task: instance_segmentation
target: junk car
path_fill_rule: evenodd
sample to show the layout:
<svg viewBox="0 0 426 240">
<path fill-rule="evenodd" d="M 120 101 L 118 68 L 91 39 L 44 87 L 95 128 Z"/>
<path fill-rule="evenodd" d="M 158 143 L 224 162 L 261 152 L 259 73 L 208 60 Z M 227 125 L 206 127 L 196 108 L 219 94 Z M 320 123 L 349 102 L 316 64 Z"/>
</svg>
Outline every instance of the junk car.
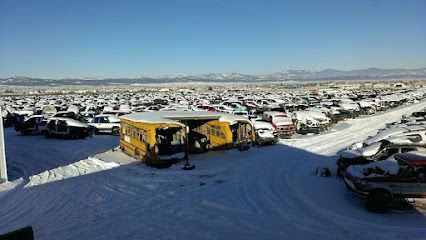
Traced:
<svg viewBox="0 0 426 240">
<path fill-rule="evenodd" d="M 75 139 L 84 138 L 90 136 L 94 133 L 94 127 L 76 120 L 67 118 L 51 118 L 47 120 L 47 128 L 45 132 L 45 137 L 55 137 L 62 138 Z"/>
<path fill-rule="evenodd" d="M 45 128 L 42 123 L 45 118 L 44 115 L 33 115 L 29 117 L 22 122 L 18 123 L 15 124 L 15 131 L 21 132 L 23 135 L 34 134 L 41 134 L 41 131 Z"/>
<path fill-rule="evenodd" d="M 255 134 L 255 143 L 258 145 L 274 144 L 277 143 L 278 139 L 278 134 L 274 126 L 270 123 L 265 121 L 257 120 L 258 121 L 253 121 L 253 123 Z"/>
<path fill-rule="evenodd" d="M 102 114 L 100 115 L 96 115 L 93 119 L 89 124 L 95 128 L 95 134 L 102 133 L 108 133 L 116 135 L 119 135 L 120 129 L 120 119 L 113 115 L 106 114 Z"/>
<path fill-rule="evenodd" d="M 426 198 L 426 152 L 422 151 L 411 152 L 396 154 L 393 160 L 377 162 L 362 166 L 351 166 L 344 175 L 344 181 L 348 189 L 364 200 L 367 210 L 374 212 L 386 212 L 392 205 L 397 204 L 407 198 Z"/>
<path fill-rule="evenodd" d="M 404 142 L 399 143 L 393 143 L 387 140 L 381 140 L 365 147 L 354 150 L 345 150 L 338 153 L 339 157 L 336 163 L 337 167 L 337 174 L 341 177 L 342 172 L 346 170 L 349 166 L 353 165 L 366 164 L 375 161 L 385 160 L 394 154 L 399 153 L 414 151 L 418 151 L 422 150 L 426 151 L 426 148 L 424 144 L 420 144 Z"/>
<path fill-rule="evenodd" d="M 320 123 L 307 111 L 294 111 L 291 116 L 292 120 L 296 127 L 296 132 L 301 134 L 316 133 L 316 134 L 320 133 Z"/>
</svg>

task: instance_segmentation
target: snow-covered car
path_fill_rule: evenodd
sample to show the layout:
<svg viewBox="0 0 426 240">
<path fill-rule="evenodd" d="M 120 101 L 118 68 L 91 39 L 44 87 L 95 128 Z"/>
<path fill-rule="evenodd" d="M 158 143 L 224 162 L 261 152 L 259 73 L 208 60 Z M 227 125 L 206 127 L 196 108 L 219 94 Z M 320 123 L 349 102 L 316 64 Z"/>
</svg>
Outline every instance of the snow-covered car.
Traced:
<svg viewBox="0 0 426 240">
<path fill-rule="evenodd" d="M 267 111 L 263 113 L 262 118 L 264 120 L 270 122 L 275 129 L 277 133 L 280 138 L 284 138 L 291 137 L 295 132 L 295 127 L 291 118 L 287 116 L 287 114 L 282 112 L 272 111 Z"/>
<path fill-rule="evenodd" d="M 318 123 L 320 128 L 320 130 L 324 130 L 328 129 L 328 128 L 331 124 L 331 119 L 328 117 L 323 113 L 319 111 L 314 111 L 310 110 L 312 111 L 306 111 L 310 113 L 311 117 L 315 119 Z"/>
<path fill-rule="evenodd" d="M 45 132 L 45 136 L 48 137 L 69 138 L 72 139 L 84 138 L 92 135 L 94 131 L 94 127 L 76 120 L 67 118 L 51 118 L 47 120 L 47 128 Z"/>
<path fill-rule="evenodd" d="M 392 155 L 397 153 L 401 153 L 413 151 L 426 151 L 425 145 L 421 144 L 421 145 L 413 143 L 409 144 L 395 144 L 386 140 L 383 140 L 372 144 L 365 147 L 354 150 L 345 150 L 338 152 L 339 157 L 336 163 L 337 167 L 337 174 L 341 177 L 342 172 L 346 171 L 347 168 L 352 165 L 367 164 L 371 162 L 376 161 L 384 160 L 388 158 Z"/>
<path fill-rule="evenodd" d="M 307 111 L 296 111 L 292 113 L 291 118 L 296 127 L 296 132 L 302 134 L 312 133 L 316 133 L 316 134 L 320 133 L 320 123 L 312 116 L 311 112 Z"/>
<path fill-rule="evenodd" d="M 96 134 L 101 133 L 108 133 L 116 135 L 118 135 L 120 130 L 120 119 L 113 115 L 106 114 L 102 114 L 94 117 L 89 125 L 93 126 L 95 128 L 95 132 Z"/>
<path fill-rule="evenodd" d="M 350 149 L 354 149 L 367 146 L 385 139 L 395 139 L 399 138 L 403 141 L 410 141 L 420 143 L 426 143 L 426 129 L 424 126 L 416 125 L 411 126 L 399 126 L 391 128 L 386 128 L 379 131 L 376 135 L 368 137 L 364 142 L 353 144 Z"/>
<path fill-rule="evenodd" d="M 232 113 L 234 110 L 235 109 L 231 107 L 226 105 L 219 104 L 216 104 L 212 106 L 214 107 L 218 110 L 217 111 L 221 112 L 230 113 Z"/>
<path fill-rule="evenodd" d="M 259 120 L 255 120 L 257 121 L 252 121 L 254 127 L 255 135 L 255 143 L 259 145 L 274 144 L 278 141 L 278 134 L 275 128 L 271 123 L 265 121 Z"/>
<path fill-rule="evenodd" d="M 382 161 L 360 166 L 351 166 L 344 175 L 344 180 L 348 190 L 353 192 L 364 200 L 368 211 L 376 212 L 385 212 L 393 204 L 397 203 L 406 198 L 426 198 L 426 152 L 415 151 L 415 152 L 402 153 L 394 155 L 394 159 Z"/>
<path fill-rule="evenodd" d="M 248 118 L 249 118 L 249 112 L 245 110 L 236 110 L 232 112 L 232 114 L 242 116 Z"/>
<path fill-rule="evenodd" d="M 41 124 L 45 118 L 44 115 L 32 115 L 26 119 L 21 123 L 16 123 L 15 126 L 15 131 L 21 132 L 23 135 L 34 134 L 41 134 L 42 127 L 40 126 L 43 124 Z"/>
<path fill-rule="evenodd" d="M 360 113 L 360 107 L 357 103 L 352 101 L 348 99 L 344 99 L 339 103 L 339 107 L 341 107 L 346 114 L 349 114 L 349 117 L 353 117 L 351 118 L 357 117 Z"/>
<path fill-rule="evenodd" d="M 370 115 L 376 113 L 377 109 L 375 104 L 373 102 L 369 101 L 359 101 L 357 102 L 360 108 L 361 114 Z"/>
<path fill-rule="evenodd" d="M 53 106 L 49 105 L 47 106 L 43 106 L 41 112 L 43 115 L 48 116 L 53 116 L 56 112 L 57 114 L 57 109 Z"/>
</svg>

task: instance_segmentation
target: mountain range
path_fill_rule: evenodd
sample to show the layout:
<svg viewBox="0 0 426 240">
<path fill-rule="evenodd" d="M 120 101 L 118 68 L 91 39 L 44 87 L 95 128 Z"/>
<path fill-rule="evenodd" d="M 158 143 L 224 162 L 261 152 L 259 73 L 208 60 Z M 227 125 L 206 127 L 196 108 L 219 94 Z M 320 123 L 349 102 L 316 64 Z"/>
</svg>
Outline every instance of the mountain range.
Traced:
<svg viewBox="0 0 426 240">
<path fill-rule="evenodd" d="M 426 68 L 410 69 L 401 69 L 403 68 L 393 69 L 367 68 L 347 71 L 331 69 L 327 69 L 319 71 L 307 70 L 286 70 L 274 73 L 254 75 L 238 73 L 212 73 L 192 75 L 165 76 L 161 77 L 147 77 L 125 78 L 93 78 L 89 77 L 81 78 L 65 78 L 59 79 L 26 77 L 18 76 L 0 79 L 0 85 L 40 86 L 53 85 L 124 85 L 133 84 L 156 83 L 179 82 L 204 82 L 208 83 L 221 82 L 253 82 L 266 81 L 270 82 L 291 81 L 316 81 L 339 80 L 361 80 L 414 79 L 421 80 L 426 79 Z"/>
</svg>

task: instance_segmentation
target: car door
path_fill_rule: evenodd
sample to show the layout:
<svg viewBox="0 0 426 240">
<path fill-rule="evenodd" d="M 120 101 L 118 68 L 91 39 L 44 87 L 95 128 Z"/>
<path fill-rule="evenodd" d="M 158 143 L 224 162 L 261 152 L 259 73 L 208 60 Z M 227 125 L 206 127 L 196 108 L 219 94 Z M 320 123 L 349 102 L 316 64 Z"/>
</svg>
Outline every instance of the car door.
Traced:
<svg viewBox="0 0 426 240">
<path fill-rule="evenodd" d="M 418 198 L 426 198 L 426 166 L 417 166 L 416 169 L 417 184 L 416 189 L 416 194 Z"/>
<path fill-rule="evenodd" d="M 101 117 L 99 118 L 100 130 L 103 131 L 107 131 L 112 128 L 111 124 L 108 118 L 109 117 Z"/>
<path fill-rule="evenodd" d="M 418 187 L 417 178 L 415 174 L 415 170 L 412 166 L 408 165 L 407 165 L 400 167 L 402 168 L 402 172 L 399 178 L 400 193 L 401 197 L 406 198 L 412 198 L 418 194 L 418 190 L 417 189 Z"/>
<path fill-rule="evenodd" d="M 99 124 L 100 120 L 101 117 L 94 117 L 92 121 L 92 124 L 91 125 L 95 127 L 95 128 L 99 130 L 100 128 L 100 122 Z"/>
<path fill-rule="evenodd" d="M 47 130 L 48 128 L 49 133 L 55 134 L 56 132 L 56 120 L 50 120 L 47 125 Z"/>
<path fill-rule="evenodd" d="M 56 125 L 57 133 L 57 134 L 62 135 L 67 135 L 68 133 L 68 129 L 67 124 L 65 120 L 58 120 Z"/>
<path fill-rule="evenodd" d="M 42 122 L 44 119 L 43 117 L 37 117 L 36 120 L 36 125 L 35 129 L 36 131 L 40 131 L 39 127 Z"/>
<path fill-rule="evenodd" d="M 25 122 L 24 126 L 26 129 L 26 130 L 30 132 L 30 131 L 34 131 L 36 130 L 37 122 L 36 124 L 36 119 L 37 118 L 33 117 L 31 118 L 26 121 Z"/>
</svg>

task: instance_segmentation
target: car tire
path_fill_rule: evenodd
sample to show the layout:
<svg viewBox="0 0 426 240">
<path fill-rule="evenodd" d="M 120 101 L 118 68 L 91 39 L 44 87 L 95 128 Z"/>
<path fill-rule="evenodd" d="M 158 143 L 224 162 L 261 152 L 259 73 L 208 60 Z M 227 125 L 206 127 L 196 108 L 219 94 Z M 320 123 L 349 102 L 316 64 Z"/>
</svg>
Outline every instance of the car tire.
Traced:
<svg viewBox="0 0 426 240">
<path fill-rule="evenodd" d="M 373 191 L 367 196 L 366 201 L 366 206 L 367 210 L 371 212 L 382 213 L 386 212 L 388 210 L 390 201 L 391 201 L 391 196 L 389 193 L 382 191 Z"/>
<path fill-rule="evenodd" d="M 95 135 L 99 134 L 99 132 L 98 128 L 95 128 L 94 131 Z"/>
</svg>

